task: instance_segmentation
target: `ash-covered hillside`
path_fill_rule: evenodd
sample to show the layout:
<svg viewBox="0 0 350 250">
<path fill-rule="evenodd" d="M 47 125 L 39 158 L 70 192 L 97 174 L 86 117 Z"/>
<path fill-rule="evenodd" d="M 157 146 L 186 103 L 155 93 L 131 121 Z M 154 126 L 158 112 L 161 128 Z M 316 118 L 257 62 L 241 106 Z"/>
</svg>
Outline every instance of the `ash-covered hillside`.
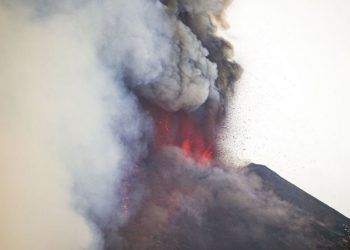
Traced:
<svg viewBox="0 0 350 250">
<path fill-rule="evenodd" d="M 265 166 L 252 164 L 243 169 L 201 169 L 186 162 L 171 161 L 173 152 L 167 152 L 152 162 L 152 168 L 148 177 L 153 184 L 138 213 L 134 215 L 121 231 L 122 241 L 122 246 L 116 247 L 111 246 L 106 249 L 163 250 L 167 249 L 192 250 L 275 250 L 288 249 L 292 250 L 301 249 L 350 249 L 349 219 L 287 181 Z M 163 162 L 174 162 L 164 168 Z"/>
</svg>

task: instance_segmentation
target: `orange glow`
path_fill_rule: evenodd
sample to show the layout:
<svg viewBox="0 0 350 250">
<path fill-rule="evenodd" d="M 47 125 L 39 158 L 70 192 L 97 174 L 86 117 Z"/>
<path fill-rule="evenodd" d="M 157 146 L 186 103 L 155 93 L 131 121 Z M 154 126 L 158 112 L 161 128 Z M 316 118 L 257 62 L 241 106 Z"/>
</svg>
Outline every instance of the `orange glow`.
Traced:
<svg viewBox="0 0 350 250">
<path fill-rule="evenodd" d="M 169 145 L 173 146 L 177 146 L 182 149 L 184 155 L 191 158 L 200 163 L 205 164 L 212 160 L 213 156 L 213 151 L 212 146 L 205 134 L 203 126 L 195 117 L 194 114 L 181 111 L 173 113 L 166 111 L 156 107 L 151 107 L 149 110 L 155 124 L 154 131 L 154 143 L 156 148 Z"/>
</svg>

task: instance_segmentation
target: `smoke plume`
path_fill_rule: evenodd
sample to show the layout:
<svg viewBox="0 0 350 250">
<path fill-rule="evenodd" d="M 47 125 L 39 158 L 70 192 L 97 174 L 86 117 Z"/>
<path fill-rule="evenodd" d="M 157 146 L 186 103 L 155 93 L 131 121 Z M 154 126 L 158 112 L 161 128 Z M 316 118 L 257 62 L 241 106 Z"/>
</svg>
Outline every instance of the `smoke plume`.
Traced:
<svg viewBox="0 0 350 250">
<path fill-rule="evenodd" d="M 1 159 L 1 234 L 0 249 L 61 249 L 101 249 L 103 240 L 98 226 L 110 223 L 115 227 L 122 223 L 123 215 L 115 209 L 120 201 L 118 194 L 121 177 L 133 165 L 137 158 L 146 152 L 145 144 L 139 142 L 143 137 L 148 125 L 143 115 L 139 113 L 135 97 L 127 91 L 117 73 L 103 63 L 100 55 L 106 30 L 102 29 L 104 11 L 113 3 L 115 7 L 122 2 L 108 2 L 64 1 L 60 4 L 56 1 L 7 1 L 0 3 L 0 65 Z M 110 222 L 113 214 L 114 222 Z"/>
<path fill-rule="evenodd" d="M 246 170 L 229 168 L 221 165 L 216 146 L 216 139 L 224 116 L 227 101 L 242 70 L 233 59 L 233 50 L 230 43 L 217 35 L 217 29 L 227 27 L 224 16 L 229 0 L 67 0 L 61 1 L 39 0 L 5 0 L 0 3 L 0 110 L 1 194 L 1 235 L 0 248 L 10 250 L 33 249 L 39 250 L 118 249 L 230 249 L 235 245 L 237 249 L 253 240 L 263 240 L 270 231 L 286 225 L 290 233 L 310 226 L 306 215 L 300 215 L 300 211 L 262 186 L 260 178 Z M 252 227 L 252 221 L 259 222 L 257 227 Z M 284 235 L 285 241 L 293 241 Z"/>
</svg>

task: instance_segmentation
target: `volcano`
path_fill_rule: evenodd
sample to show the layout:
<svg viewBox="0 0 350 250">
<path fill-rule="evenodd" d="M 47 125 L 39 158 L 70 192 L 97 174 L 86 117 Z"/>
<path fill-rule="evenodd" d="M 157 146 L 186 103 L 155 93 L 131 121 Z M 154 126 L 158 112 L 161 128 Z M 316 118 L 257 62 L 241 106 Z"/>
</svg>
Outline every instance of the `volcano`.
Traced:
<svg viewBox="0 0 350 250">
<path fill-rule="evenodd" d="M 268 168 L 262 165 L 250 164 L 246 168 L 233 170 L 229 169 L 222 172 L 214 169 L 202 169 L 194 175 L 191 165 L 179 172 L 178 165 L 182 163 L 173 163 L 164 170 L 154 168 L 150 177 L 158 180 L 150 194 L 149 199 L 143 205 L 140 213 L 136 214 L 122 230 L 123 242 L 123 249 L 148 249 L 163 250 L 168 249 L 201 250 L 253 250 L 262 249 L 267 250 L 294 249 L 350 249 L 350 220 L 341 214 L 284 179 Z M 162 153 L 161 159 L 155 159 L 153 163 L 162 165 L 164 158 L 175 160 L 174 153 L 169 150 Z M 110 250 L 119 248 L 109 247 Z M 230 180 L 226 179 L 229 174 Z"/>
<path fill-rule="evenodd" d="M 235 86 L 244 70 L 236 60 L 231 40 L 225 37 L 225 30 L 228 26 L 225 13 L 233 0 L 66 0 L 62 1 L 40 0 L 1 0 L 0 5 L 0 95 L 0 137 L 1 194 L 1 250 L 247 250 L 350 249 L 350 220 L 285 180 L 264 166 L 252 164 L 242 168 L 222 160 L 226 157 L 220 150 L 219 139 L 232 137 L 223 130 L 227 120 L 228 108 L 236 96 Z"/>
<path fill-rule="evenodd" d="M 226 117 L 226 109 L 231 97 L 234 97 L 234 86 L 243 70 L 233 57 L 233 48 L 229 41 L 218 35 L 217 30 L 225 27 L 224 13 L 231 0 L 214 1 L 187 1 L 163 0 L 158 3 L 163 9 L 170 22 L 169 29 L 175 32 L 169 39 L 171 46 L 170 58 L 157 58 L 158 53 L 152 54 L 163 67 L 158 75 L 147 80 L 144 76 L 139 74 L 136 67 L 124 67 L 124 81 L 129 89 L 136 97 L 140 113 L 144 114 L 151 127 L 139 143 L 147 143 L 147 152 L 126 175 L 124 185 L 120 187 L 122 199 L 121 206 L 117 211 L 123 211 L 124 217 L 120 221 L 124 222 L 115 230 L 107 225 L 101 225 L 102 230 L 105 234 L 105 250 L 218 250 L 345 249 L 350 249 L 350 220 L 282 178 L 264 166 L 251 164 L 244 168 L 225 166 L 220 159 L 217 144 L 217 139 Z"/>
<path fill-rule="evenodd" d="M 184 111 L 170 112 L 141 98 L 140 105 L 153 123 L 148 156 L 139 163 L 132 175 L 127 177 L 127 190 L 124 194 L 123 209 L 128 218 L 126 222 L 118 231 L 119 242 L 105 245 L 107 250 L 152 250 L 178 249 L 183 250 L 228 250 L 321 249 L 350 249 L 350 220 L 341 214 L 284 179 L 265 166 L 254 164 L 241 168 L 223 165 L 216 151 L 215 137 L 221 117 L 220 109 L 213 109 L 212 103 L 208 101 L 195 111 Z M 106 234 L 108 243 L 110 235 Z M 128 205 L 138 204 L 134 207 Z"/>
<path fill-rule="evenodd" d="M 122 207 L 128 220 L 118 231 L 118 242 L 109 241 L 116 235 L 106 233 L 106 250 L 144 250 L 148 249 L 157 250 L 173 249 L 186 250 L 216 250 L 297 249 L 350 249 L 350 220 L 325 204 L 295 186 L 265 166 L 254 164 L 241 168 L 223 165 L 215 150 L 215 137 L 217 125 L 220 120 L 220 112 L 213 112 L 209 101 L 200 108 L 190 112 L 182 111 L 170 112 L 141 99 L 140 104 L 153 122 L 153 132 L 148 156 L 140 161 L 134 172 L 127 177 Z"/>
</svg>

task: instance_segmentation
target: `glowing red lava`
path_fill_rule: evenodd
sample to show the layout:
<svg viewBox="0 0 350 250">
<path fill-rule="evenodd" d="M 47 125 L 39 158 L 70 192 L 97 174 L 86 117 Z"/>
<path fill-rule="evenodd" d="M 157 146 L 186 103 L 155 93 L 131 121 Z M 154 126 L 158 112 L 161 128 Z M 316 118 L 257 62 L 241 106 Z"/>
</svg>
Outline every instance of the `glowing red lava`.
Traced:
<svg viewBox="0 0 350 250">
<path fill-rule="evenodd" d="M 172 113 L 155 107 L 149 108 L 149 109 L 155 125 L 154 137 L 155 147 L 160 147 L 169 145 L 180 147 L 185 155 L 200 163 L 205 164 L 212 160 L 213 156 L 213 149 L 212 145 L 206 137 L 204 131 L 203 124 L 200 124 L 199 120 L 193 114 L 182 111 Z"/>
<path fill-rule="evenodd" d="M 199 117 L 199 113 L 194 113 L 182 111 L 176 112 L 169 112 L 153 105 L 145 101 L 141 100 L 142 106 L 150 115 L 154 124 L 153 150 L 157 151 L 166 146 L 172 146 L 179 147 L 185 156 L 199 163 L 196 167 L 207 167 L 212 166 L 211 162 L 213 158 L 213 147 L 210 139 L 206 132 L 207 124 L 201 124 L 205 119 Z M 170 181 L 166 185 L 162 184 L 161 190 L 157 184 L 151 189 L 153 190 L 147 199 L 149 204 L 153 204 L 162 208 L 166 211 L 167 216 L 171 216 L 179 208 L 184 196 L 191 195 L 193 191 L 192 187 L 184 184 L 180 187 Z M 130 187 L 126 186 L 124 192 L 122 193 L 121 210 L 125 218 L 130 215 L 129 207 L 130 199 L 129 195 Z M 131 181 L 127 180 L 125 185 L 130 185 Z"/>
</svg>

